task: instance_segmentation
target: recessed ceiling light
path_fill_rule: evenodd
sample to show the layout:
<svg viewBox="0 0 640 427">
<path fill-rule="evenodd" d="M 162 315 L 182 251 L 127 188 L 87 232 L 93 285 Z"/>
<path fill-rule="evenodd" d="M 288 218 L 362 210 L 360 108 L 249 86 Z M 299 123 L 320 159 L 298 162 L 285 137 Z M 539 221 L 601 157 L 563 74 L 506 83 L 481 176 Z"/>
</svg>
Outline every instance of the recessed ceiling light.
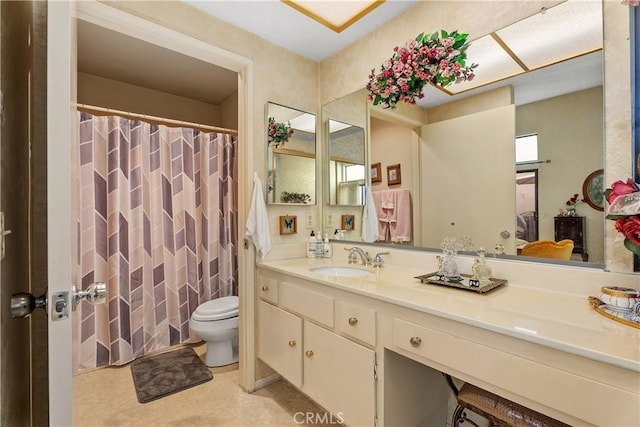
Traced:
<svg viewBox="0 0 640 427">
<path fill-rule="evenodd" d="M 327 0 L 323 1 L 295 0 L 280 0 L 284 3 L 321 24 L 338 33 L 341 32 L 356 22 L 386 1 L 384 0 L 363 0 L 353 1 L 335 0 L 331 1 Z"/>
</svg>

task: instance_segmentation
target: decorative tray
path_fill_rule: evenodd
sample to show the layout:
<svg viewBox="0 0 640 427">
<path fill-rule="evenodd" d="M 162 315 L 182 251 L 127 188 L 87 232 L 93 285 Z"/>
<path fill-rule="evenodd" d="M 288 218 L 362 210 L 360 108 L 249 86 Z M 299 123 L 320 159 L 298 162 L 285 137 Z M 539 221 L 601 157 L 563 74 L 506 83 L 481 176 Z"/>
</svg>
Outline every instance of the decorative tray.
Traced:
<svg viewBox="0 0 640 427">
<path fill-rule="evenodd" d="M 640 323 L 631 319 L 634 318 L 640 318 L 640 312 L 635 313 L 631 310 L 622 311 L 609 308 L 606 304 L 602 303 L 599 298 L 593 297 L 589 297 L 589 302 L 597 313 L 603 316 L 620 323 L 636 328 L 640 329 Z M 637 317 L 634 317 L 634 313 Z"/>
<path fill-rule="evenodd" d="M 459 281 L 440 280 L 444 279 L 436 272 L 414 277 L 420 280 L 424 284 L 430 284 L 439 285 L 457 288 L 475 292 L 478 293 L 485 293 L 507 283 L 507 280 L 503 279 L 489 278 L 490 282 L 482 285 L 475 285 L 471 279 L 472 276 L 467 274 L 462 274 Z"/>
</svg>

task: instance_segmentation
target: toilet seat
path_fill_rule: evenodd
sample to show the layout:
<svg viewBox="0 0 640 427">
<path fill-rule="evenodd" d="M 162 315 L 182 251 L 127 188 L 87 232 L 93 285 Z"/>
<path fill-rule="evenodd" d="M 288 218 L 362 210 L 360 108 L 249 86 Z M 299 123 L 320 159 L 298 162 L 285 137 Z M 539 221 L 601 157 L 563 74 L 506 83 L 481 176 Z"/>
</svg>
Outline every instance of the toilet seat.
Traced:
<svg viewBox="0 0 640 427">
<path fill-rule="evenodd" d="M 192 319 L 198 321 L 214 321 L 232 318 L 238 316 L 239 301 L 237 296 L 228 296 L 208 301 L 198 306 L 192 315 Z"/>
</svg>

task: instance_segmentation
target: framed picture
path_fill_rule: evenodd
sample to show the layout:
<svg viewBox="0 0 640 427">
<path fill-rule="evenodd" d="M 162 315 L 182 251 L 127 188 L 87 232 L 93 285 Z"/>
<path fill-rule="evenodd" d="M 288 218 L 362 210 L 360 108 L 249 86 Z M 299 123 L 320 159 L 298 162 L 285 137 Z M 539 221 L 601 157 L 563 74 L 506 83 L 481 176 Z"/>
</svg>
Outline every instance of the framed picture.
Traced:
<svg viewBox="0 0 640 427">
<path fill-rule="evenodd" d="M 396 185 L 401 184 L 401 169 L 400 164 L 395 164 L 397 165 L 393 165 L 387 166 L 387 179 L 388 185 Z"/>
<path fill-rule="evenodd" d="M 605 200 L 604 195 L 603 169 L 599 169 L 588 175 L 583 184 L 583 198 L 586 203 L 594 209 L 600 211 L 604 211 Z"/>
<path fill-rule="evenodd" d="M 371 182 L 373 183 L 377 183 L 382 182 L 381 167 L 381 163 L 378 162 L 371 165 Z"/>
<path fill-rule="evenodd" d="M 341 216 L 341 226 L 342 230 L 349 231 L 353 231 L 355 228 L 355 216 L 351 214 L 345 214 Z"/>
<path fill-rule="evenodd" d="M 297 233 L 297 216 L 279 216 L 279 227 L 280 235 L 291 235 Z"/>
</svg>

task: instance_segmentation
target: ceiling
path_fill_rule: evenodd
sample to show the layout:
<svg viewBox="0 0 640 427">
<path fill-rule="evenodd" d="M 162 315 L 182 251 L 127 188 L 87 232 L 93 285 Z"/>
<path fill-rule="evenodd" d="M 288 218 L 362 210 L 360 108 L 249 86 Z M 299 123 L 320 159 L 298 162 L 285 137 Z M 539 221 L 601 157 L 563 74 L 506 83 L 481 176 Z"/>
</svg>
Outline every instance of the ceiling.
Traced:
<svg viewBox="0 0 640 427">
<path fill-rule="evenodd" d="M 217 105 L 237 91 L 237 73 L 192 58 L 175 51 L 141 41 L 84 21 L 78 21 L 78 70 L 84 72 L 178 95 Z M 281 2 L 274 0 L 252 1 L 188 1 L 190 5 L 283 47 L 318 61 L 330 56 L 416 4 L 416 1 L 388 0 L 342 32 L 337 33 Z M 600 51 L 587 55 L 581 56 L 575 60 L 544 67 L 537 71 L 521 74 L 514 78 L 491 84 L 456 95 L 456 100 L 509 83 L 514 86 L 516 105 L 524 104 L 562 93 L 568 93 L 602 84 L 602 55 Z M 434 88 L 428 88 L 420 105 L 426 107 L 442 104 L 451 100 L 451 96 Z M 471 44 L 468 60 L 473 61 Z"/>
</svg>

